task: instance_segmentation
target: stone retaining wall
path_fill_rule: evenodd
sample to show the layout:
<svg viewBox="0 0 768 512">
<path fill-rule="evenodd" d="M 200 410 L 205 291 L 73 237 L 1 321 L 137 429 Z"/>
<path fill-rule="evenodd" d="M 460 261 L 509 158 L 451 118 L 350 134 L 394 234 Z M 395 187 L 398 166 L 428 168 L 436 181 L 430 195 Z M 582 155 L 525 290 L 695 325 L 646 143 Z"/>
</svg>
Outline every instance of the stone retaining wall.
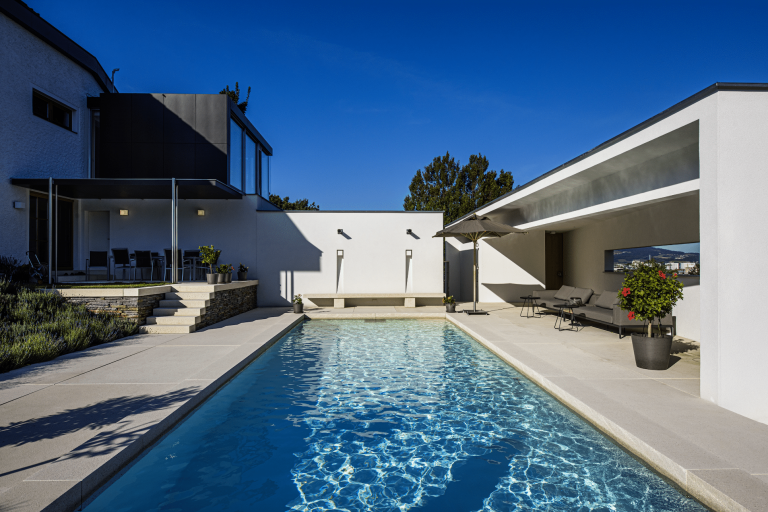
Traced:
<svg viewBox="0 0 768 512">
<path fill-rule="evenodd" d="M 206 311 L 197 327 L 200 328 L 208 326 L 251 310 L 257 308 L 257 286 L 253 285 L 229 290 L 216 291 L 212 299 L 210 299 L 210 305 L 206 307 Z"/>
<path fill-rule="evenodd" d="M 92 312 L 104 312 L 112 314 L 132 320 L 139 325 L 143 325 L 148 316 L 152 316 L 154 308 L 159 307 L 159 302 L 165 298 L 165 293 L 157 294 L 134 297 L 66 297 L 67 301 L 72 303 L 85 305 L 88 310 Z"/>
</svg>

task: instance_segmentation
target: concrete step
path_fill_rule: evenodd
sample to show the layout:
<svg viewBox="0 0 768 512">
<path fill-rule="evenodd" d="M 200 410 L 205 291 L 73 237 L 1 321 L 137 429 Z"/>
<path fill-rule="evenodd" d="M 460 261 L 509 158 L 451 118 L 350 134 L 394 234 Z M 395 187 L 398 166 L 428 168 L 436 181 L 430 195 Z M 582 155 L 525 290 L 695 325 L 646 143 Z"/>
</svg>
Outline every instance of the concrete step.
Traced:
<svg viewBox="0 0 768 512">
<path fill-rule="evenodd" d="M 187 317 L 192 316 L 202 316 L 206 312 L 205 308 L 175 308 L 171 307 L 167 308 L 161 308 L 155 308 L 153 311 L 154 316 L 183 316 Z"/>
<path fill-rule="evenodd" d="M 196 326 L 192 325 L 161 325 L 154 324 L 150 325 L 146 325 L 140 326 L 139 331 L 140 333 L 151 334 L 167 334 L 188 333 L 195 332 Z"/>
<path fill-rule="evenodd" d="M 214 293 L 212 292 L 194 292 L 187 291 L 183 292 L 169 292 L 165 294 L 165 300 L 209 300 L 213 297 Z"/>
<path fill-rule="evenodd" d="M 182 308 L 204 308 L 210 306 L 210 300 L 203 300 L 183 299 L 179 300 L 175 299 L 166 299 L 164 300 L 160 300 L 159 307 Z"/>
<path fill-rule="evenodd" d="M 173 325 L 180 326 L 191 325 L 193 326 L 201 322 L 201 316 L 151 316 L 146 318 L 146 325 Z"/>
</svg>

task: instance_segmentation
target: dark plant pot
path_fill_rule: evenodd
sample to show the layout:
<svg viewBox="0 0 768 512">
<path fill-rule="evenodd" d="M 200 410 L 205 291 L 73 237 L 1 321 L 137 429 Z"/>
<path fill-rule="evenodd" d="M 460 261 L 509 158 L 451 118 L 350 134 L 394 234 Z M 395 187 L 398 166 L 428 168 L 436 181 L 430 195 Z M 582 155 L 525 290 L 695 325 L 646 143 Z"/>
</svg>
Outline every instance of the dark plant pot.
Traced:
<svg viewBox="0 0 768 512">
<path fill-rule="evenodd" d="M 231 283 L 232 281 L 232 273 L 230 272 L 225 274 L 226 278 L 225 279 L 225 283 Z"/>
<path fill-rule="evenodd" d="M 217 284 L 224 284 L 226 281 L 226 275 L 224 274 L 219 273 L 218 275 L 217 273 Z"/>
<path fill-rule="evenodd" d="M 294 313 L 300 314 L 298 313 L 303 313 L 303 303 L 293 303 Z"/>
<path fill-rule="evenodd" d="M 210 273 L 206 275 L 207 280 L 207 284 L 216 284 L 217 282 L 217 278 L 218 274 L 212 274 Z"/>
<path fill-rule="evenodd" d="M 455 313 L 455 307 L 456 307 L 455 303 L 450 303 L 452 304 L 446 304 L 446 312 L 449 313 Z"/>
<path fill-rule="evenodd" d="M 237 275 L 238 281 L 247 281 L 247 271 L 245 272 L 238 272 Z"/>
<path fill-rule="evenodd" d="M 659 337 L 650 337 L 641 335 L 631 334 L 632 344 L 637 367 L 652 370 L 668 370 L 673 338 L 670 334 Z"/>
</svg>

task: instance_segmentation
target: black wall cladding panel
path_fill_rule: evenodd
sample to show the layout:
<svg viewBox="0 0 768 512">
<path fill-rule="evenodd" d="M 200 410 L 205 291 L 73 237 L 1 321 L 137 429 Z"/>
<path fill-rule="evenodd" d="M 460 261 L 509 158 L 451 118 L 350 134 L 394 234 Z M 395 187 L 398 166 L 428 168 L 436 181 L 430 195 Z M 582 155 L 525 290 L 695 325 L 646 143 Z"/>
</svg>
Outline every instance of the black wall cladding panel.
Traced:
<svg viewBox="0 0 768 512">
<path fill-rule="evenodd" d="M 132 177 L 137 178 L 161 178 L 163 171 L 163 143 L 134 143 L 131 145 L 132 149 Z"/>
<path fill-rule="evenodd" d="M 229 97 L 220 93 L 219 95 L 196 95 L 196 118 L 195 122 L 196 136 L 195 143 L 203 143 L 224 144 L 228 144 L 228 130 L 229 114 L 227 101 Z"/>
<path fill-rule="evenodd" d="M 194 177 L 204 179 L 216 179 L 227 184 L 227 144 L 195 144 L 195 160 Z"/>
<path fill-rule="evenodd" d="M 131 115 L 131 143 L 163 143 L 163 98 L 161 94 L 131 94 L 132 98 Z"/>
<path fill-rule="evenodd" d="M 99 171 L 96 176 L 98 178 L 134 178 L 132 171 L 132 145 L 127 143 L 106 143 L 102 142 L 101 158 Z"/>
<path fill-rule="evenodd" d="M 102 94 L 100 98 L 101 100 L 101 119 L 100 126 L 102 143 L 131 143 L 131 102 L 132 95 L 128 94 Z"/>
<path fill-rule="evenodd" d="M 191 173 L 194 178 L 195 160 L 195 144 L 169 144 L 164 144 L 163 163 L 163 178 L 176 178 L 187 177 Z"/>
<path fill-rule="evenodd" d="M 196 99 L 196 95 L 192 94 L 166 94 L 164 97 L 164 104 L 165 108 L 163 122 L 164 134 L 163 139 L 166 144 L 170 143 L 174 144 L 185 143 L 191 144 L 195 142 Z"/>
</svg>

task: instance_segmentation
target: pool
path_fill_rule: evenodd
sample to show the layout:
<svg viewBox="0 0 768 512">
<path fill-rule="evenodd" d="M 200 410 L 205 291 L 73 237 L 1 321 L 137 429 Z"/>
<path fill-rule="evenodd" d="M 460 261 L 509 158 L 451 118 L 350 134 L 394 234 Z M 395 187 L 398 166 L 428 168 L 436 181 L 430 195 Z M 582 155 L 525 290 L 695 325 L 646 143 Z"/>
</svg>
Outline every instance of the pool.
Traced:
<svg viewBox="0 0 768 512">
<path fill-rule="evenodd" d="M 316 320 L 296 327 L 159 441 L 87 506 L 86 511 L 209 511 L 272 510 L 423 511 L 702 511 L 707 509 L 662 479 L 451 323 L 441 320 L 392 320 L 384 322 Z"/>
</svg>

